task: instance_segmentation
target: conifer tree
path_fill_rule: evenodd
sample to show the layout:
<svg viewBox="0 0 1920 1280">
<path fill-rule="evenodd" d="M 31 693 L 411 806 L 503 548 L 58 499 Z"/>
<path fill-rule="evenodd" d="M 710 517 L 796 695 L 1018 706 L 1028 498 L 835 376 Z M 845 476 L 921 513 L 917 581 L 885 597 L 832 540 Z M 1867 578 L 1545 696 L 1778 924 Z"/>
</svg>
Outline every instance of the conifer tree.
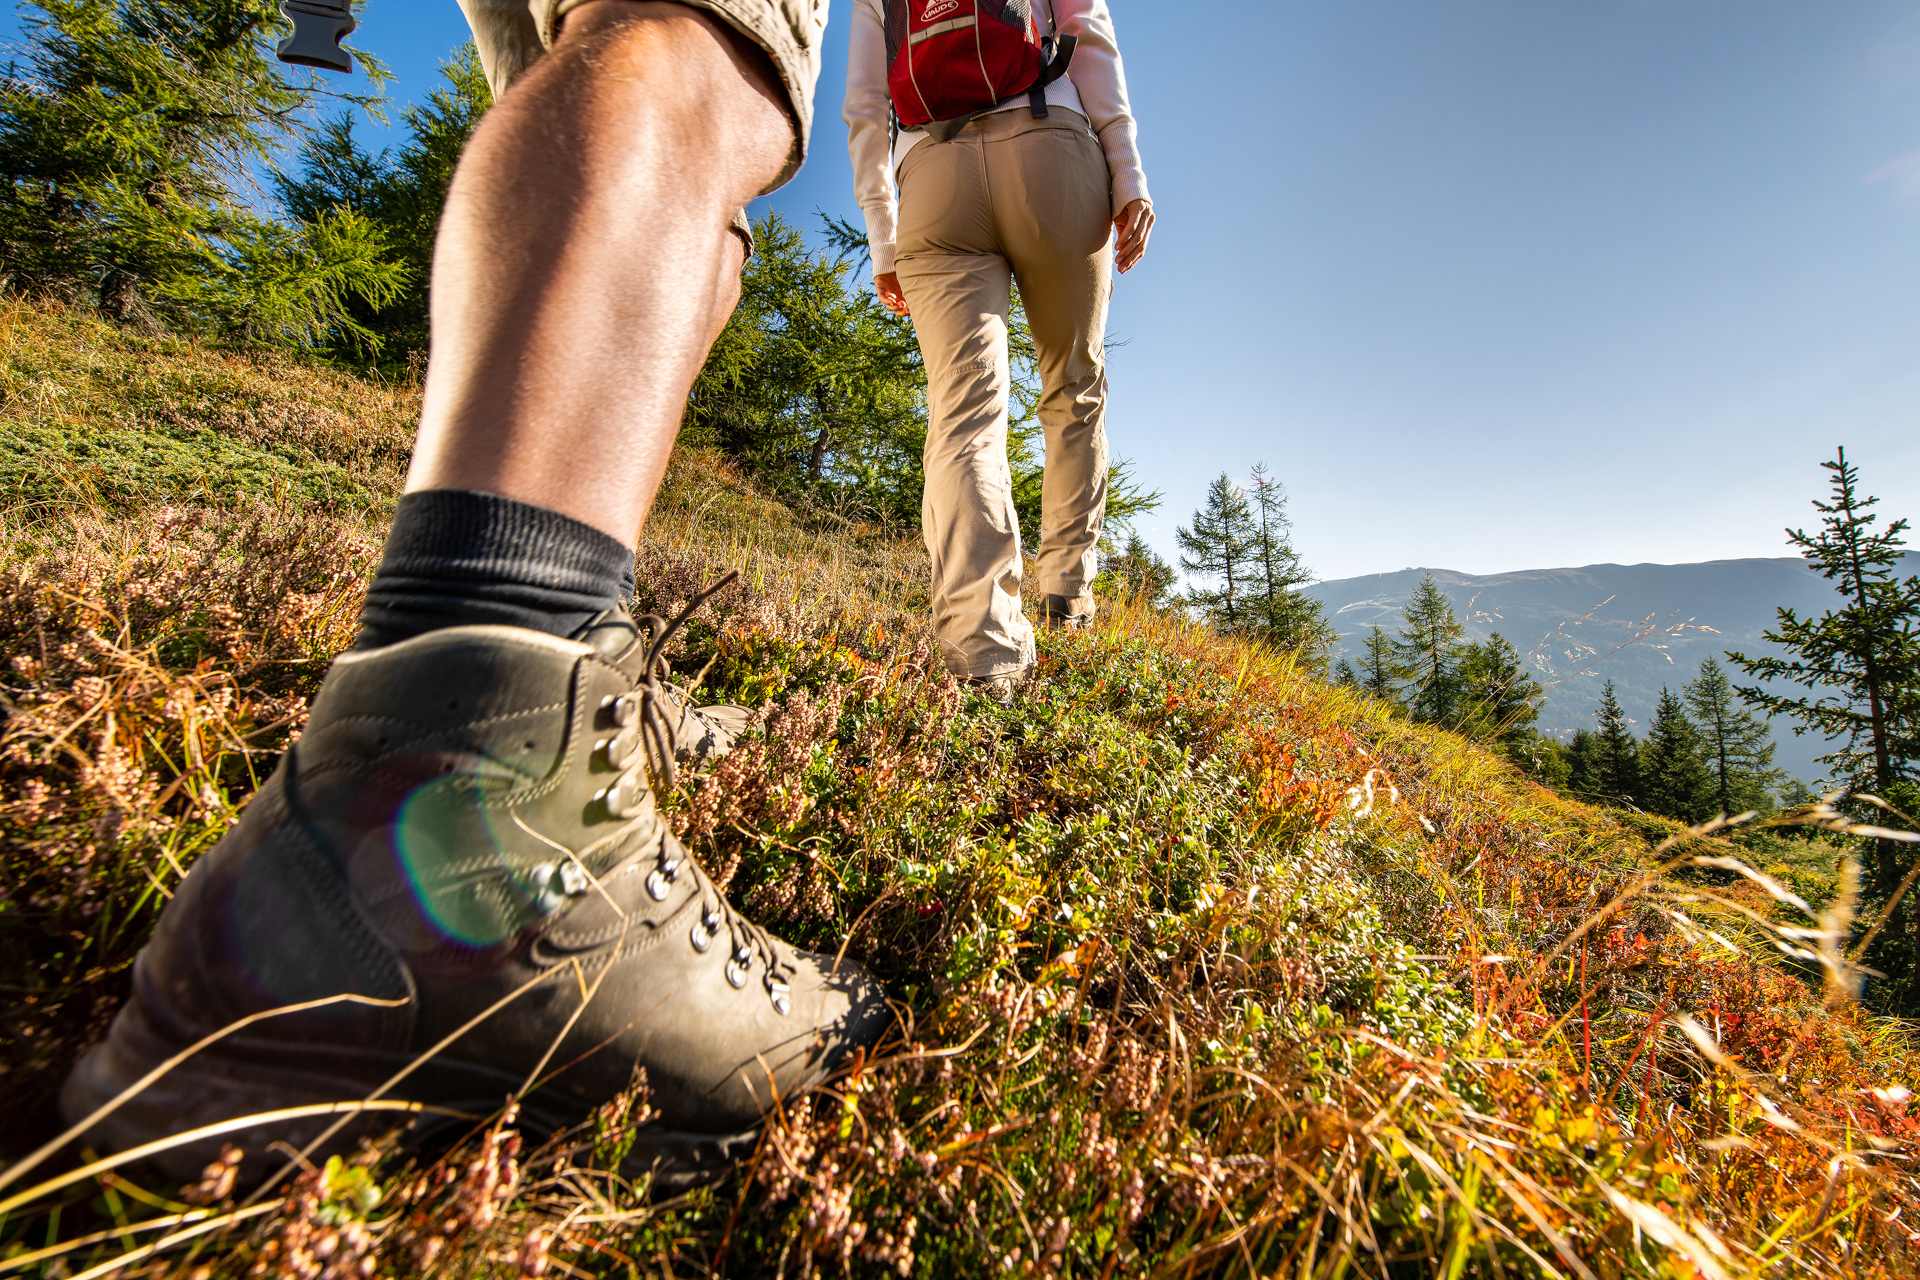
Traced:
<svg viewBox="0 0 1920 1280">
<path fill-rule="evenodd" d="M 1214 580 L 1215 587 L 1189 586 L 1188 601 L 1227 631 L 1243 630 L 1258 623 L 1258 530 L 1245 495 L 1223 471 L 1209 487 L 1205 505 L 1195 513 L 1191 527 L 1177 527 L 1176 536 L 1182 551 L 1180 562 L 1182 570 Z"/>
<path fill-rule="evenodd" d="M 1640 803 L 1646 810 L 1692 824 L 1708 816 L 1706 809 L 1713 803 L 1713 779 L 1704 760 L 1700 733 L 1687 716 L 1682 699 L 1663 686 L 1647 737 L 1639 753 Z"/>
<path fill-rule="evenodd" d="M 1787 529 L 1789 542 L 1802 549 L 1811 568 L 1833 581 L 1844 603 L 1816 618 L 1801 619 L 1792 608 L 1779 609 L 1777 628 L 1763 633 L 1765 639 L 1790 651 L 1791 657 L 1727 655 L 1750 676 L 1800 685 L 1810 693 L 1791 697 L 1760 685 L 1736 687 L 1745 701 L 1768 715 L 1785 715 L 1799 722 L 1794 731 L 1845 739 L 1839 749 L 1819 757 L 1845 785 L 1911 804 L 1916 761 L 1920 761 L 1920 574 L 1901 580 L 1896 573 L 1909 521 L 1899 518 L 1877 531 L 1876 498 L 1860 493 L 1858 473 L 1840 449 L 1836 460 L 1820 464 L 1830 473 L 1831 501 L 1812 504 L 1823 517 L 1818 533 Z M 1894 840 L 1877 841 L 1873 890 L 1883 899 L 1898 887 L 1909 857 Z M 1907 921 L 1920 941 L 1920 908 Z"/>
<path fill-rule="evenodd" d="M 1395 657 L 1393 641 L 1380 626 L 1370 627 L 1358 670 L 1358 686 L 1376 697 L 1397 705 L 1399 686 L 1404 674 Z"/>
<path fill-rule="evenodd" d="M 1597 736 L 1590 729 L 1580 728 L 1574 731 L 1565 747 L 1565 759 L 1569 770 L 1565 785 L 1573 794 L 1587 796 L 1599 794 L 1600 788 L 1596 780 Z"/>
<path fill-rule="evenodd" d="M 1513 645 L 1496 632 L 1485 642 L 1464 646 L 1457 665 L 1460 705 L 1458 715 L 1461 730 L 1474 738 L 1493 739 L 1508 736 L 1518 739 L 1527 737 L 1538 718 L 1544 690 L 1525 668 L 1523 660 Z"/>
<path fill-rule="evenodd" d="M 1337 637 L 1326 618 L 1323 603 L 1293 589 L 1314 580 L 1311 573 L 1303 564 L 1290 539 L 1291 524 L 1285 512 L 1286 495 L 1283 486 L 1273 479 L 1263 462 L 1253 467 L 1250 496 L 1255 525 L 1253 555 L 1256 565 L 1247 607 L 1256 620 L 1252 628 L 1277 646 L 1322 662 L 1325 651 Z"/>
<path fill-rule="evenodd" d="M 1618 702 L 1612 682 L 1608 680 L 1603 687 L 1602 697 L 1596 713 L 1597 728 L 1589 741 L 1585 758 L 1586 794 L 1605 803 L 1620 804 L 1637 803 L 1642 793 L 1638 743 Z"/>
<path fill-rule="evenodd" d="M 1556 791 L 1565 791 L 1569 783 L 1571 765 L 1568 748 L 1557 740 L 1535 732 L 1528 732 L 1523 739 L 1516 740 L 1508 752 L 1508 758 L 1545 786 Z"/>
<path fill-rule="evenodd" d="M 1427 571 L 1403 611 L 1404 624 L 1393 644 L 1393 657 L 1406 683 L 1405 705 L 1414 719 L 1432 723 L 1448 723 L 1453 719 L 1460 703 L 1458 664 L 1463 629 L 1448 599 Z"/>
<path fill-rule="evenodd" d="M 344 114 L 328 121 L 302 142 L 297 154 L 298 175 L 275 174 L 272 181 L 282 206 L 299 225 L 316 225 L 343 209 L 364 217 L 376 227 L 388 246 L 388 259 L 406 267 L 409 287 L 386 304 L 375 307 L 362 300 L 353 309 L 354 319 L 375 338 L 376 347 L 345 334 L 335 354 L 346 357 L 375 356 L 380 363 L 397 366 L 424 355 L 427 346 L 428 294 L 433 248 L 452 175 L 464 146 L 492 100 L 474 45 L 470 41 L 441 65 L 443 81 L 422 104 L 408 106 L 401 114 L 408 136 L 400 147 L 371 154 L 357 145 L 351 117 Z"/>
<path fill-rule="evenodd" d="M 286 26 L 273 0 L 40 0 L 31 5 L 22 60 L 10 66 L 0 89 L 0 251 L 14 286 L 91 298 L 115 320 L 208 329 L 250 341 L 311 344 L 344 319 L 356 298 L 389 299 L 405 284 L 405 270 L 386 258 L 386 242 L 367 220 L 346 210 L 333 210 L 313 223 L 289 228 L 260 216 L 250 195 L 255 168 L 271 169 L 278 149 L 300 136 L 308 109 L 328 93 L 310 73 L 292 73 L 274 60 L 271 45 Z M 348 95 L 343 100 L 364 105 L 376 100 Z"/>
<path fill-rule="evenodd" d="M 1130 530 L 1124 549 L 1102 555 L 1100 579 L 1095 585 L 1106 595 L 1134 595 L 1155 609 L 1165 608 L 1176 578 L 1174 569 L 1148 545 L 1137 532 Z"/>
<path fill-rule="evenodd" d="M 1700 731 L 1703 756 L 1712 779 L 1713 811 L 1729 816 L 1772 808 L 1770 794 L 1787 776 L 1772 765 L 1775 746 L 1768 724 L 1742 706 L 1721 666 L 1711 657 L 1703 660 L 1697 677 L 1682 689 L 1692 720 Z"/>
</svg>

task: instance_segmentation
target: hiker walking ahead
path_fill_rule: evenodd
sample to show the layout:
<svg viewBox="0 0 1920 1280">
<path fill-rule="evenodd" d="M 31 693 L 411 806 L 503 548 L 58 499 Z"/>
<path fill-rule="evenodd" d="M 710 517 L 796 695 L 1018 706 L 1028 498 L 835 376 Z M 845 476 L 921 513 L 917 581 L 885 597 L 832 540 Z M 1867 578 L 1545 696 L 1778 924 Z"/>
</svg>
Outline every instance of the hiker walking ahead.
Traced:
<svg viewBox="0 0 1920 1280">
<path fill-rule="evenodd" d="M 1089 620 L 1108 476 L 1103 335 L 1115 256 L 1122 273 L 1141 259 L 1154 221 L 1110 14 L 1103 0 L 854 0 L 845 109 L 857 198 L 865 216 L 877 290 L 888 308 L 913 320 L 930 382 L 922 525 L 931 560 L 935 628 L 950 669 L 1005 702 L 1034 661 L 1033 632 L 1021 610 L 1022 550 L 1007 458 L 1010 284 L 1017 281 L 1039 359 L 1046 452 L 1038 571 L 1043 623 L 1078 627 Z"/>
</svg>

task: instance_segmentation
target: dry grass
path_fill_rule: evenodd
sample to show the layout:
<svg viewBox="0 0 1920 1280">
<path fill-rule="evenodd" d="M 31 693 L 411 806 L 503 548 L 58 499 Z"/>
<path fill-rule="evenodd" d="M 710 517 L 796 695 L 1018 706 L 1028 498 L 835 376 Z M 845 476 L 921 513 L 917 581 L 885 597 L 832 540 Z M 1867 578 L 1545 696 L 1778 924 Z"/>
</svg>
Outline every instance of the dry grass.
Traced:
<svg viewBox="0 0 1920 1280">
<path fill-rule="evenodd" d="M 0 512 L 39 519 L 55 511 L 139 508 L 166 501 L 223 506 L 268 501 L 341 513 L 385 514 L 397 492 L 409 455 L 418 399 L 417 382 L 387 386 L 330 373 L 275 354 L 238 354 L 186 339 L 152 338 L 117 328 L 89 315 L 10 297 L 0 298 Z"/>
<path fill-rule="evenodd" d="M 755 1159 L 722 1185 L 663 1203 L 612 1171 L 646 1105 L 643 1080 L 581 1131 L 526 1149 L 507 1101 L 460 1149 L 423 1162 L 373 1148 L 238 1205 L 216 1167 L 199 1187 L 150 1186 L 123 1168 L 36 1192 L 57 1162 L 0 1191 L 0 1267 L 57 1276 L 668 1275 L 1904 1276 L 1916 1271 L 1912 1038 L 1846 999 L 1841 915 L 1818 922 L 1739 872 L 1693 861 L 1736 852 L 1705 832 L 1655 850 L 1673 831 L 1560 799 L 1458 737 L 1405 724 L 1363 697 L 1321 685 L 1277 655 L 1121 602 L 1088 633 L 1043 637 L 1039 677 L 1012 710 L 968 699 L 939 668 L 925 631 L 922 556 L 910 540 L 772 504 L 710 457 L 678 459 L 639 560 L 644 605 L 672 605 L 724 566 L 743 565 L 748 586 L 704 608 L 676 659 L 714 692 L 762 706 L 759 736 L 673 799 L 674 822 L 739 902 L 787 935 L 855 953 L 882 972 L 912 1023 L 863 1069 L 778 1116 Z M 377 544 L 360 508 L 308 514 L 280 503 L 66 510 L 17 520 L 6 536 L 0 604 L 8 708 L 1 769 L 8 1149 L 15 1157 L 51 1133 L 50 1091 L 120 998 L 127 964 L 178 876 L 221 832 L 297 727 L 327 659 L 346 643 Z M 128 356 L 160 365 L 215 356 L 154 348 Z M 373 489 L 381 463 L 348 474 Z"/>
</svg>

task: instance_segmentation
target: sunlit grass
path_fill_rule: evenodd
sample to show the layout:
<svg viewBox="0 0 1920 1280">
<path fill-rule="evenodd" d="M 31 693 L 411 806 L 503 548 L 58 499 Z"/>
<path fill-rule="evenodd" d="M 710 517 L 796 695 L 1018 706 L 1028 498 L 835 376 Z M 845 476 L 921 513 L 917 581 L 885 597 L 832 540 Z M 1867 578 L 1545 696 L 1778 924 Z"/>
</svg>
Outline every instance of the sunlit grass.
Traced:
<svg viewBox="0 0 1920 1280">
<path fill-rule="evenodd" d="M 669 610 L 729 566 L 746 582 L 701 610 L 674 657 L 679 676 L 762 709 L 753 738 L 670 800 L 671 818 L 738 904 L 788 937 L 862 957 L 902 1003 L 904 1031 L 832 1088 L 788 1102 L 751 1162 L 723 1184 L 662 1203 L 617 1168 L 646 1104 L 642 1083 L 575 1134 L 523 1138 L 507 1101 L 455 1152 L 415 1159 L 376 1147 L 298 1174 L 247 1206 L 220 1167 L 186 1189 L 116 1167 L 55 1187 L 85 1157 L 70 1149 L 0 1190 L 0 1267 L 42 1275 L 705 1274 L 1481 1276 L 1912 1275 L 1914 1043 L 1845 997 L 1843 835 L 1829 830 L 1766 847 L 1776 886 L 1696 859 L 1742 855 L 1719 836 L 1564 800 L 1458 736 L 1410 724 L 1359 693 L 1322 685 L 1288 657 L 1119 600 L 1087 632 L 1043 634 L 1037 676 L 1012 709 L 970 697 L 943 672 L 925 626 L 924 555 L 910 537 L 774 503 L 712 456 L 677 458 L 637 561 L 642 607 Z M 328 659 L 346 644 L 377 550 L 379 504 L 310 514 L 297 493 L 198 501 L 156 484 L 21 509 L 6 529 L 0 595 L 8 717 L 0 734 L 8 1157 L 55 1135 L 51 1093 L 124 996 L 127 967 L 179 877 L 226 827 L 298 727 Z M 49 385 L 20 414 L 78 438 L 113 407 L 111 386 L 63 419 L 56 390 L 105 338 L 57 313 L 14 311 L 10 353 L 32 349 Z M 175 386 L 219 353 L 118 335 L 143 388 Z M 405 460 L 328 452 L 354 483 L 388 496 Z M 336 405 L 400 403 L 337 374 L 289 369 Z M 271 397 L 276 372 L 252 370 L 221 395 Z"/>
</svg>

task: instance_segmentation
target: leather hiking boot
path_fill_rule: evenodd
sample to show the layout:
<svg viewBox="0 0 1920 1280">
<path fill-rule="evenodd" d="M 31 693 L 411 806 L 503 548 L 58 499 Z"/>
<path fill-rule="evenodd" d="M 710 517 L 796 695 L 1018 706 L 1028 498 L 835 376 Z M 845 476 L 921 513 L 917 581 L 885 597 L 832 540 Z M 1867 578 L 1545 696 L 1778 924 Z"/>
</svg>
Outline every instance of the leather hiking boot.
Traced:
<svg viewBox="0 0 1920 1280">
<path fill-rule="evenodd" d="M 1039 611 L 1039 619 L 1044 627 L 1071 630 L 1081 630 L 1090 625 L 1094 615 L 1091 596 L 1075 600 L 1059 594 L 1049 594 L 1043 597 Z M 1077 604 L 1083 606 L 1077 612 L 1073 606 Z"/>
<path fill-rule="evenodd" d="M 730 704 L 695 705 L 691 692 L 665 679 L 666 665 L 663 659 L 659 664 L 657 701 L 673 734 L 676 763 L 695 767 L 716 761 L 730 751 L 751 720 L 752 713 L 746 708 Z M 593 620 L 576 637 L 611 658 L 623 652 L 639 634 L 640 625 L 624 605 Z M 641 621 L 653 622 L 656 630 L 667 625 L 655 615 L 646 615 Z M 732 580 L 731 575 L 713 588 Z"/>
<path fill-rule="evenodd" d="M 626 1168 L 656 1170 L 656 1187 L 682 1187 L 719 1173 L 745 1149 L 774 1101 L 822 1081 L 847 1055 L 876 1041 L 892 1020 L 878 983 L 856 964 L 798 951 L 737 914 L 659 818 L 645 770 L 671 786 L 674 724 L 660 705 L 655 659 L 680 617 L 610 656 L 587 643 L 499 625 L 450 628 L 337 660 L 315 702 L 307 729 L 236 825 L 186 876 L 135 966 L 132 998 L 67 1081 L 60 1105 L 75 1124 L 203 1037 L 254 1017 L 171 1070 L 89 1129 L 85 1142 L 118 1150 L 214 1125 L 215 1131 L 153 1157 L 163 1174 L 189 1182 L 228 1140 L 248 1152 L 241 1177 L 251 1184 L 283 1158 L 266 1150 L 276 1139 L 321 1156 L 406 1120 L 422 1142 L 438 1122 L 460 1133 L 519 1094 L 522 1126 L 535 1135 L 580 1122 L 645 1069 L 655 1118 L 639 1131 Z M 278 1117 L 221 1128 L 226 1122 L 270 1112 Z M 365 1098 L 388 1110 L 353 1110 Z"/>
</svg>

